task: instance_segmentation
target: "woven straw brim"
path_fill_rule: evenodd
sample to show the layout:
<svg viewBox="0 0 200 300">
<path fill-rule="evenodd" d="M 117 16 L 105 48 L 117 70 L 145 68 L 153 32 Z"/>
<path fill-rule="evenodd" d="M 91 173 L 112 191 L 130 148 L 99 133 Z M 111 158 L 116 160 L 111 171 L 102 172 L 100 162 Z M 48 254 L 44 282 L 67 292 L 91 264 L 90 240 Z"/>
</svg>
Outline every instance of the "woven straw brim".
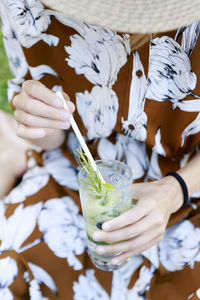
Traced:
<svg viewBox="0 0 200 300">
<path fill-rule="evenodd" d="M 200 19 L 200 0 L 68 0 L 70 1 L 64 0 L 42 0 L 43 3 L 53 9 L 62 12 L 68 16 L 78 20 L 108 28 L 118 31 L 125 32 L 149 33 L 158 32 L 162 32 L 175 29 L 189 24 Z"/>
</svg>

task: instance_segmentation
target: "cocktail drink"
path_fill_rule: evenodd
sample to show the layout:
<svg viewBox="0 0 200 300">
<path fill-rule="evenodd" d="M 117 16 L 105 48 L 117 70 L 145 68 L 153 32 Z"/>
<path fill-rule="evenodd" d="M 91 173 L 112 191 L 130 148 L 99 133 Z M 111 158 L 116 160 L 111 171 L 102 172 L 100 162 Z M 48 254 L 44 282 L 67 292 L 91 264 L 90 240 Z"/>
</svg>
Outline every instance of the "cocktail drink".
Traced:
<svg viewBox="0 0 200 300">
<path fill-rule="evenodd" d="M 113 160 L 98 160 L 96 164 L 106 183 L 101 185 L 100 189 L 94 188 L 92 180 L 84 166 L 80 171 L 78 177 L 79 190 L 81 202 L 85 223 L 88 241 L 89 255 L 95 266 L 103 270 L 111 271 L 125 265 L 112 265 L 110 261 L 115 256 L 120 253 L 112 254 L 100 255 L 95 252 L 96 245 L 109 244 L 105 242 L 98 242 L 93 240 L 92 237 L 93 232 L 100 230 L 102 224 L 106 221 L 115 218 L 132 207 L 132 195 L 131 191 L 132 175 L 130 168 L 122 162 Z"/>
</svg>

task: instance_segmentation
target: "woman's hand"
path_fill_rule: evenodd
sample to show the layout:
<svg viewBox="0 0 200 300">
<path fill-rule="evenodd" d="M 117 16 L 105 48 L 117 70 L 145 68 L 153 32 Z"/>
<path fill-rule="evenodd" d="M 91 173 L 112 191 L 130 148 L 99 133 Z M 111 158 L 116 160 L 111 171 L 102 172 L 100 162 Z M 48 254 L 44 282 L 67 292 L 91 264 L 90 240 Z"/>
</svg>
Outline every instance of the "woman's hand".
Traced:
<svg viewBox="0 0 200 300">
<path fill-rule="evenodd" d="M 113 264 L 119 264 L 151 247 L 162 240 L 164 235 L 165 231 L 170 215 L 180 208 L 183 202 L 183 196 L 181 188 L 176 179 L 171 176 L 167 176 L 160 180 L 152 182 L 133 184 L 132 190 L 133 192 L 133 198 L 138 200 L 136 206 L 118 217 L 106 222 L 102 226 L 103 231 L 97 231 L 93 233 L 93 239 L 97 241 L 112 242 L 117 242 L 117 243 L 104 246 L 98 246 L 95 251 L 99 254 L 104 254 L 121 253 L 110 262 Z"/>
<path fill-rule="evenodd" d="M 70 126 L 70 117 L 75 108 L 73 103 L 69 101 L 68 95 L 64 93 L 63 94 L 67 102 L 69 108 L 69 112 L 63 108 L 63 104 L 61 99 L 53 92 L 38 81 L 32 80 L 28 80 L 23 83 L 22 87 L 22 91 L 19 95 L 15 96 L 13 100 L 13 104 L 15 107 L 15 111 L 14 116 L 19 125 L 17 132 L 18 136 L 26 139 L 33 140 L 42 139 L 46 137 L 55 135 L 56 134 L 61 136 L 62 129 L 68 129 Z"/>
<path fill-rule="evenodd" d="M 26 168 L 26 154 L 25 156 L 26 150 L 31 146 L 28 142 L 24 140 L 19 138 L 16 134 L 16 130 L 17 128 L 16 123 L 11 115 L 0 110 L 0 119 L 1 123 L 0 130 L 0 185 L 0 199 L 7 195 L 7 194 L 15 184 L 17 179 L 25 172 Z"/>
</svg>

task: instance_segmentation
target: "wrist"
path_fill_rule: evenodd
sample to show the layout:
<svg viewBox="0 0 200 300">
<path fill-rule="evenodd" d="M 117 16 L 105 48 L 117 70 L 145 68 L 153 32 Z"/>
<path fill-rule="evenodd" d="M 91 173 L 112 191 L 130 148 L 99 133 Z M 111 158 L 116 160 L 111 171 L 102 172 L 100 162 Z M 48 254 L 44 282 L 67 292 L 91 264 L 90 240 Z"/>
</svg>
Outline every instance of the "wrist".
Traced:
<svg viewBox="0 0 200 300">
<path fill-rule="evenodd" d="M 177 179 L 170 175 L 161 179 L 166 186 L 166 193 L 169 193 L 169 197 L 167 197 L 171 200 L 170 203 L 170 207 L 171 213 L 174 213 L 181 208 L 184 202 L 184 198 L 182 189 L 180 184 L 177 180 Z"/>
</svg>

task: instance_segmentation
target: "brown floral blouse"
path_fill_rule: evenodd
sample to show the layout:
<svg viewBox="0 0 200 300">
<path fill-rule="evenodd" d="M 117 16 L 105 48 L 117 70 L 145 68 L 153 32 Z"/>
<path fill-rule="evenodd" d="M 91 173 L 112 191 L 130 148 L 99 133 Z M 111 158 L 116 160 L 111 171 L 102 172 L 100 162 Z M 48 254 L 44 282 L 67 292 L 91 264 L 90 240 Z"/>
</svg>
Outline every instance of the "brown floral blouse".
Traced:
<svg viewBox="0 0 200 300">
<path fill-rule="evenodd" d="M 8 83 L 8 94 L 10 101 L 20 92 L 22 83 L 29 79 L 39 80 L 53 91 L 64 90 L 76 105 L 75 118 L 95 158 L 117 159 L 123 161 L 131 167 L 134 181 L 158 180 L 168 172 L 183 167 L 192 156 L 199 151 L 200 131 L 200 21 L 174 31 L 158 34 L 140 48 L 134 51 L 130 49 L 128 33 L 120 33 L 74 20 L 62 14 L 44 7 L 39 0 L 0 0 L 0 12 L 5 47 L 13 77 Z M 200 299 L 200 190 L 196 191 L 190 199 L 190 204 L 181 209 L 171 217 L 163 241 L 130 260 L 126 266 L 112 273 L 99 270 L 92 265 L 87 253 L 87 242 L 78 194 L 77 175 L 79 168 L 74 151 L 79 145 L 74 133 L 70 129 L 66 134 L 66 141 L 60 148 L 49 151 L 43 151 L 36 146 L 27 153 L 27 163 L 28 169 L 21 181 L 0 204 L 0 300 L 20 299 L 43 300 L 49 299 L 56 300 L 143 300 L 171 300 Z"/>
</svg>

